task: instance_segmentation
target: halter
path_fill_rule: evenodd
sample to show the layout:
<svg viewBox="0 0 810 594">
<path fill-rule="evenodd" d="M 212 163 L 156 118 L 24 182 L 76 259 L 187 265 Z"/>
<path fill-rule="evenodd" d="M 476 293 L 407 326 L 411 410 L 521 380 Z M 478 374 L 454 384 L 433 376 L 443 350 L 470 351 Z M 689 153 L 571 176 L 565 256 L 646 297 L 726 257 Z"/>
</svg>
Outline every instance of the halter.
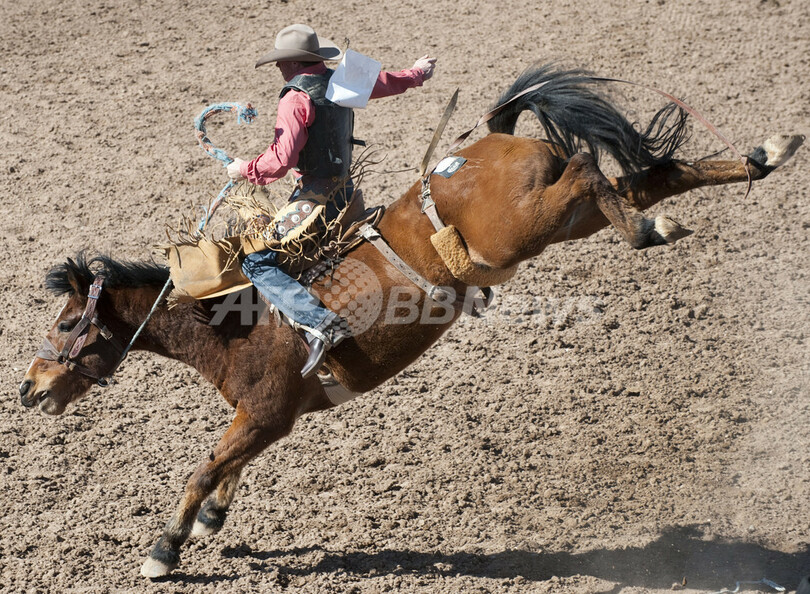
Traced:
<svg viewBox="0 0 810 594">
<path fill-rule="evenodd" d="M 69 335 L 61 352 L 46 337 L 35 357 L 65 365 L 69 371 L 75 371 L 93 379 L 101 386 L 108 386 L 108 379 L 112 374 L 100 375 L 75 361 L 85 344 L 90 326 L 92 325 L 97 327 L 101 336 L 121 355 L 126 351 L 121 344 L 95 314 L 97 303 L 102 290 L 105 277 L 97 274 L 89 290 L 87 304 L 81 318 Z M 113 369 L 117 368 L 117 364 Z"/>
<path fill-rule="evenodd" d="M 93 379 L 102 387 L 108 386 L 110 379 L 124 360 L 163 299 L 172 286 L 171 278 L 168 279 L 149 312 L 125 347 L 118 341 L 95 314 L 97 303 L 102 290 L 105 278 L 103 274 L 97 274 L 89 290 L 87 305 L 80 320 L 70 333 L 61 352 L 46 337 L 34 357 L 65 365 L 69 371 L 74 371 Z M 100 376 L 87 367 L 76 362 L 86 341 L 90 324 L 96 326 L 100 334 L 117 352 L 119 356 L 116 363 L 108 373 Z M 214 145 L 207 137 L 205 122 L 214 113 L 230 111 L 237 113 L 238 123 L 251 123 L 257 114 L 250 104 L 244 106 L 234 103 L 222 103 L 208 106 L 195 121 L 198 142 L 208 154 L 222 161 L 225 166 L 234 160 Z M 218 206 L 236 183 L 230 180 L 206 211 L 198 227 L 200 232 L 204 229 Z"/>
</svg>

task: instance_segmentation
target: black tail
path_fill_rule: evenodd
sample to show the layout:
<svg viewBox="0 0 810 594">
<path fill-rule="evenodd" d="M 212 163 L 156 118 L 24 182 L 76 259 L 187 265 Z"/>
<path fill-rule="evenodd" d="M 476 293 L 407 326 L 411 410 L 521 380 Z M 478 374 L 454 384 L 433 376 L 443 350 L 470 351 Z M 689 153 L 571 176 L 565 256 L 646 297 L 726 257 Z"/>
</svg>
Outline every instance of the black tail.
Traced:
<svg viewBox="0 0 810 594">
<path fill-rule="evenodd" d="M 626 173 L 671 160 L 674 154 L 687 140 L 686 113 L 673 104 L 669 104 L 656 113 L 644 132 L 639 132 L 596 88 L 604 83 L 583 70 L 556 70 L 552 64 L 526 69 L 499 99 L 495 107 L 505 103 L 526 89 L 539 83 L 546 83 L 540 88 L 525 94 L 506 107 L 487 124 L 491 132 L 513 134 L 518 117 L 524 110 L 531 110 L 538 118 L 549 140 L 561 146 L 567 158 L 582 150 L 583 144 L 598 159 L 601 152 L 608 152 Z"/>
</svg>

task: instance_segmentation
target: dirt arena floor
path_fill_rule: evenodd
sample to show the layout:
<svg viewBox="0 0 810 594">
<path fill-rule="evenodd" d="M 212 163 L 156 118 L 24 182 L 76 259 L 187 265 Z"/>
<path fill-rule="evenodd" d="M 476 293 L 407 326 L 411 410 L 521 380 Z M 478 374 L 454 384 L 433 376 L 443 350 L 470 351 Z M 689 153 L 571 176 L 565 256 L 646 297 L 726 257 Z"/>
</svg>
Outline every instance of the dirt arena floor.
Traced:
<svg viewBox="0 0 810 594">
<path fill-rule="evenodd" d="M 247 469 L 225 528 L 218 535 L 188 543 L 176 573 L 151 583 L 138 569 L 179 500 L 186 480 L 226 428 L 233 414 L 222 398 L 191 368 L 141 352 L 129 357 L 114 387 L 94 390 L 59 418 L 22 408 L 16 388 L 63 301 L 43 290 L 45 271 L 84 248 L 126 259 L 149 259 L 171 225 L 216 194 L 226 180 L 223 168 L 196 146 L 192 121 L 206 104 L 230 100 L 254 103 L 260 116 L 251 127 L 223 118 L 210 129 L 212 140 L 233 155 L 252 159 L 271 139 L 281 77 L 274 68 L 253 69 L 281 27 L 299 21 L 382 62 L 386 69 L 409 67 L 424 52 L 439 57 L 436 75 L 423 88 L 373 103 L 358 114 L 356 135 L 380 148 L 387 159 L 364 185 L 368 203 L 389 204 L 410 186 L 440 114 L 454 89 L 461 87 L 460 103 L 439 149 L 476 120 L 527 65 L 551 61 L 662 87 L 695 106 L 745 152 L 774 134 L 810 131 L 810 4 L 804 0 L 646 0 L 400 2 L 96 0 L 81 3 L 29 0 L 4 3 L 0 26 L 0 225 L 4 246 L 0 271 L 0 371 L 6 396 L 0 407 L 0 590 L 11 592 L 621 592 L 714 592 L 766 577 L 792 591 L 810 570 L 810 498 L 809 375 L 810 147 L 744 196 L 744 184 L 691 192 L 656 207 L 697 232 L 673 247 L 634 252 L 609 228 L 584 241 L 553 246 L 501 289 L 499 305 L 482 320 L 464 319 L 407 371 L 353 402 L 300 420 L 292 434 L 263 453 Z M 631 118 L 645 121 L 664 101 L 648 91 L 623 86 L 615 94 Z M 696 122 L 683 158 L 699 158 L 723 147 Z M 534 134 L 528 116 L 519 129 Z M 774 591 L 762 583 L 748 590 Z"/>
</svg>

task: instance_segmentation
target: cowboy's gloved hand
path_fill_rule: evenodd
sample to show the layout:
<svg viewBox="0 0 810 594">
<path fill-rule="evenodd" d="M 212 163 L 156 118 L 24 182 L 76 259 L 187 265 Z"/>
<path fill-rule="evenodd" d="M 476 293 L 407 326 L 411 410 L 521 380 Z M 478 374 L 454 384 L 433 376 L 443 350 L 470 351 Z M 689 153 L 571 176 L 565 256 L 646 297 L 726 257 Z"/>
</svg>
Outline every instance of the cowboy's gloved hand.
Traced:
<svg viewBox="0 0 810 594">
<path fill-rule="evenodd" d="M 437 58 L 432 58 L 428 56 L 430 55 L 425 55 L 416 61 L 413 66 L 414 69 L 418 69 L 422 71 L 424 75 L 423 77 L 425 81 L 426 80 L 432 77 L 434 71 L 435 65 Z"/>
<path fill-rule="evenodd" d="M 227 165 L 227 173 L 230 179 L 236 182 L 244 179 L 240 171 L 240 165 L 245 161 L 236 157 L 231 163 Z"/>
</svg>

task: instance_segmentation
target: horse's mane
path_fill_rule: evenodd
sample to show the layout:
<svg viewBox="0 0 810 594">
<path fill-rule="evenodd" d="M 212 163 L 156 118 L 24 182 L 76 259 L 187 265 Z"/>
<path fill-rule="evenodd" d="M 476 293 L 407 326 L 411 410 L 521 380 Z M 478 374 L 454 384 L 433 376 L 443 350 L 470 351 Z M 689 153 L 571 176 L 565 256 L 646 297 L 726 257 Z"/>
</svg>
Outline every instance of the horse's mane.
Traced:
<svg viewBox="0 0 810 594">
<path fill-rule="evenodd" d="M 105 277 L 105 286 L 109 288 L 133 288 L 147 286 L 163 286 L 169 277 L 169 271 L 167 267 L 151 262 L 118 261 L 107 255 L 99 255 L 89 259 L 83 250 L 75 258 L 68 258 L 66 262 L 53 267 L 47 274 L 45 280 L 46 289 L 57 295 L 71 293 L 75 290 L 70 281 L 71 276 L 84 281 L 89 285 L 97 274 L 102 273 Z"/>
</svg>

